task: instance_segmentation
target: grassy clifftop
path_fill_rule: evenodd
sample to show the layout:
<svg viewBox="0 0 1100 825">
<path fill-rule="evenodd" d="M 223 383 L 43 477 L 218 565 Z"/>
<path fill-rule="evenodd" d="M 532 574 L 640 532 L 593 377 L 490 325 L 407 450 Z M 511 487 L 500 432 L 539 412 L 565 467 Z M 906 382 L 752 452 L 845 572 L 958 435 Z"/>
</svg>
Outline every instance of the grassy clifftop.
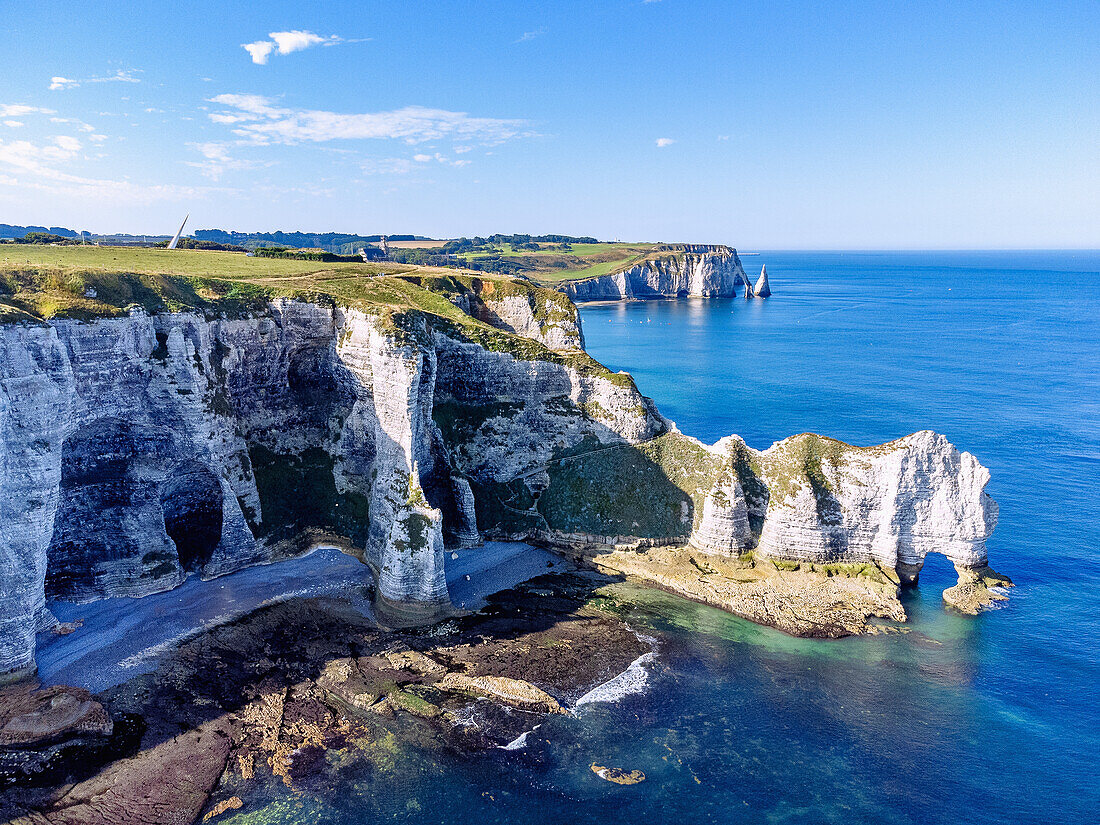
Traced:
<svg viewBox="0 0 1100 825">
<path fill-rule="evenodd" d="M 286 297 L 357 308 L 380 317 L 401 334 L 419 324 L 412 322 L 419 317 L 451 337 L 477 343 L 487 349 L 509 353 L 520 359 L 551 361 L 618 382 L 630 381 L 629 377 L 611 372 L 582 352 L 558 353 L 531 339 L 500 330 L 466 313 L 449 299 L 464 290 L 501 295 L 526 295 L 531 302 L 563 313 L 570 304 L 564 296 L 523 280 L 479 273 L 476 278 L 448 269 L 380 263 L 336 263 L 248 257 L 241 253 L 211 251 L 105 247 L 0 245 L 0 323 L 39 323 L 63 317 L 85 321 L 122 316 L 136 306 L 149 313 L 193 311 L 212 317 L 238 317 L 264 311 L 269 300 Z"/>
<path fill-rule="evenodd" d="M 615 273 L 644 262 L 677 258 L 690 251 L 698 252 L 729 249 L 723 246 L 634 242 L 511 243 L 496 236 L 489 239 L 479 239 L 477 245 L 453 252 L 449 266 L 467 267 L 478 271 L 516 274 L 546 285 L 555 285 L 565 281 L 583 280 Z M 400 254 L 406 255 L 406 260 L 418 260 L 424 263 L 441 263 L 444 252 L 440 248 L 441 242 L 414 242 L 400 243 Z"/>
</svg>

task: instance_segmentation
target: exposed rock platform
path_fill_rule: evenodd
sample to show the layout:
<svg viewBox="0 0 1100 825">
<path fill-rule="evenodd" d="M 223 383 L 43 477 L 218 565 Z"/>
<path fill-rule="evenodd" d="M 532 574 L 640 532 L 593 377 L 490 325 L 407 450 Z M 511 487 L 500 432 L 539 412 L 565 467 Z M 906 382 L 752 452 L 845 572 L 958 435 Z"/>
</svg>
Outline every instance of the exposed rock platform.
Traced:
<svg viewBox="0 0 1100 825">
<path fill-rule="evenodd" d="M 0 798 L 0 822 L 10 818 L 22 825 L 97 823 L 159 825 L 195 821 L 236 799 L 247 813 L 252 790 L 272 782 L 308 792 L 318 782 L 327 759 L 371 759 L 397 740 L 462 750 L 479 750 L 505 745 L 552 713 L 563 713 L 590 688 L 617 675 L 649 648 L 617 617 L 592 605 L 596 591 L 611 580 L 604 576 L 580 573 L 549 575 L 495 595 L 479 614 L 454 619 L 423 632 L 386 633 L 340 598 L 299 599 L 270 606 L 192 638 L 164 655 L 157 670 L 93 697 L 71 688 L 53 688 L 27 703 L 37 709 L 59 695 L 90 703 L 94 719 L 141 717 L 145 731 L 131 751 L 91 778 L 44 788 L 15 790 Z"/>
</svg>

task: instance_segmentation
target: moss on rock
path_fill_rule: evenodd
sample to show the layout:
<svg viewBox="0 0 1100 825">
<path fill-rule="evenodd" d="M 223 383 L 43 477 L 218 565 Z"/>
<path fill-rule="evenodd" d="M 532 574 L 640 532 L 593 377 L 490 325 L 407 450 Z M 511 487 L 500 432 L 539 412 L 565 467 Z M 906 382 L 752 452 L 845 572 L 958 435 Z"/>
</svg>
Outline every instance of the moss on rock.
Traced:
<svg viewBox="0 0 1100 825">
<path fill-rule="evenodd" d="M 357 547 L 365 547 L 369 523 L 369 499 L 361 492 L 338 492 L 335 481 L 333 456 L 321 448 L 310 448 L 297 455 L 276 453 L 258 443 L 249 446 L 249 456 L 260 500 L 262 524 L 257 526 L 257 535 L 276 541 L 291 539 L 304 531 L 313 530 L 330 531 L 347 538 Z"/>
</svg>

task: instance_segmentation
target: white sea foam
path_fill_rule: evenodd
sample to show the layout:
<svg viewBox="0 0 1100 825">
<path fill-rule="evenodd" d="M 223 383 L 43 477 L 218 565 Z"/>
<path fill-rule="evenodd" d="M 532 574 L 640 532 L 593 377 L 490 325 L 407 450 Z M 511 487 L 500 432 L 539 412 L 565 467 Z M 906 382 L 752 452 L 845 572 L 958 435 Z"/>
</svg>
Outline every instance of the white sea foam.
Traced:
<svg viewBox="0 0 1100 825">
<path fill-rule="evenodd" d="M 644 692 L 649 680 L 649 675 L 646 665 L 656 659 L 656 653 L 652 651 L 640 656 L 635 660 L 620 674 L 610 680 L 595 687 L 577 700 L 576 707 L 594 703 L 613 703 L 628 695 Z"/>
<path fill-rule="evenodd" d="M 527 734 L 533 734 L 540 727 L 537 725 L 529 730 L 526 730 L 506 745 L 496 745 L 501 750 L 521 750 L 527 747 Z"/>
</svg>

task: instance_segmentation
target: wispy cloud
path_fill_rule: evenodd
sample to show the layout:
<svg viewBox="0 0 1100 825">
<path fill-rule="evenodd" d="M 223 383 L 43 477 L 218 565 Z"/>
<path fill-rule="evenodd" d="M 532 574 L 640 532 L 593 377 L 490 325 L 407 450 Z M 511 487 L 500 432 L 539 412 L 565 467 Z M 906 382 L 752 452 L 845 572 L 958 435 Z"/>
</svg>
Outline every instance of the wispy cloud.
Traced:
<svg viewBox="0 0 1100 825">
<path fill-rule="evenodd" d="M 516 40 L 513 42 L 518 43 L 525 42 L 536 38 L 546 33 L 547 29 L 545 27 L 541 27 L 536 30 L 525 32 Z"/>
<path fill-rule="evenodd" d="M 14 120 L 4 120 L 3 123 L 6 126 L 10 128 L 17 128 L 22 127 L 25 125 L 22 121 Z"/>
<path fill-rule="evenodd" d="M 472 161 L 464 159 L 451 159 L 441 153 L 437 152 L 433 154 L 417 154 L 413 156 L 413 160 L 418 163 L 426 163 L 437 162 L 441 164 L 460 168 L 470 165 Z"/>
<path fill-rule="evenodd" d="M 322 36 L 308 30 L 293 30 L 268 33 L 270 40 L 261 40 L 241 45 L 246 50 L 255 64 L 266 65 L 272 54 L 285 55 L 304 50 L 314 46 L 331 46 L 345 43 L 364 42 L 364 39 L 346 39 L 336 35 Z"/>
<path fill-rule="evenodd" d="M 85 177 L 73 174 L 68 170 L 74 162 L 80 159 L 83 146 L 79 140 L 70 136 L 55 136 L 46 142 L 38 143 L 24 140 L 10 141 L 0 140 L 0 184 L 17 187 L 21 192 L 30 189 L 48 192 L 55 195 L 85 198 L 97 203 L 143 204 L 156 201 L 199 197 L 212 190 L 202 188 L 170 185 L 145 185 L 126 180 L 114 180 Z"/>
<path fill-rule="evenodd" d="M 96 131 L 95 127 L 78 119 L 74 118 L 58 117 L 49 117 L 50 122 L 56 124 L 70 124 L 75 126 L 81 131 L 87 133 L 92 133 Z"/>
<path fill-rule="evenodd" d="M 365 175 L 405 175 L 413 171 L 416 165 L 414 161 L 407 158 L 375 158 L 362 161 L 361 168 Z"/>
<path fill-rule="evenodd" d="M 52 165 L 70 161 L 75 157 L 81 148 L 79 140 L 70 136 L 55 136 L 46 143 L 35 143 L 26 140 L 0 141 L 0 166 L 5 166 L 9 169 L 40 175 L 51 175 Z"/>
<path fill-rule="evenodd" d="M 135 70 L 118 70 L 114 75 L 79 79 L 75 79 L 58 76 L 52 77 L 49 86 L 49 90 L 62 90 L 74 88 L 87 84 L 114 82 L 139 83 L 140 79 L 134 76 Z"/>
<path fill-rule="evenodd" d="M 22 104 L 0 104 L 0 117 L 23 117 L 30 114 L 54 114 L 56 110 Z"/>
<path fill-rule="evenodd" d="M 228 171 L 236 171 L 271 165 L 270 163 L 262 163 L 258 161 L 236 158 L 230 155 L 232 144 L 220 142 L 189 143 L 188 145 L 203 156 L 203 161 L 185 161 L 186 165 L 199 169 L 202 174 L 212 180 L 217 181 Z"/>
<path fill-rule="evenodd" d="M 396 139 L 412 144 L 449 138 L 455 140 L 491 145 L 531 134 L 521 120 L 473 117 L 466 113 L 415 106 L 390 111 L 350 114 L 319 110 L 296 109 L 276 106 L 272 99 L 258 95 L 222 94 L 209 100 L 225 108 L 208 114 L 212 122 L 232 126 L 232 132 L 242 138 L 259 145 L 277 144 L 290 145 L 306 142 L 325 142 L 335 140 Z"/>
<path fill-rule="evenodd" d="M 664 148 L 670 146 L 676 142 L 676 140 L 671 138 L 665 137 L 660 138 L 656 139 L 656 146 L 660 148 Z"/>
</svg>

